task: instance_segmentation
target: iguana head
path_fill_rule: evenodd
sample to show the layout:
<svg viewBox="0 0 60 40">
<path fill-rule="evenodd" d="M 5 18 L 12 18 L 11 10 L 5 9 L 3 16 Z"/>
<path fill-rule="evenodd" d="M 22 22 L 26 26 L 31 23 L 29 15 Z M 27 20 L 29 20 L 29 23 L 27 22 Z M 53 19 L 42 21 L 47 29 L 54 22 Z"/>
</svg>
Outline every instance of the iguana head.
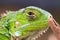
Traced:
<svg viewBox="0 0 60 40">
<path fill-rule="evenodd" d="M 2 23 L 0 26 L 2 26 L 2 28 L 4 24 L 4 28 L 6 28 L 8 31 L 10 35 L 14 36 L 18 36 L 22 39 L 28 37 L 28 39 L 26 40 L 31 40 L 29 39 L 34 40 L 32 39 L 33 37 L 36 38 L 34 36 L 37 35 L 37 37 L 39 36 L 36 34 L 39 34 L 39 35 L 47 30 L 48 26 L 48 17 L 51 16 L 50 13 L 40 8 L 32 6 L 30 6 L 25 8 L 24 8 L 17 11 L 13 11 L 15 12 L 11 11 L 7 12 L 7 16 L 2 17 L 0 23 Z M 0 33 L 1 33 L 1 32 L 0 31 Z M 32 35 L 33 35 L 33 36 L 32 36 Z"/>
</svg>

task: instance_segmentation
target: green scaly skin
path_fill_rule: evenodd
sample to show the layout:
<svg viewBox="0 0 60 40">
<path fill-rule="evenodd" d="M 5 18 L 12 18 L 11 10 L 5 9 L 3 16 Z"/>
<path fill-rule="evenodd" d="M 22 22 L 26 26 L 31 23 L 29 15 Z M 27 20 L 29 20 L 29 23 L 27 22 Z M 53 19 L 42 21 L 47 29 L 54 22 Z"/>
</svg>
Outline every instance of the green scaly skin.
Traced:
<svg viewBox="0 0 60 40">
<path fill-rule="evenodd" d="M 3 27 L 3 28 L 0 28 L 0 33 L 6 36 L 10 37 L 10 35 L 12 35 L 12 36 L 18 36 L 16 35 L 17 32 L 18 34 L 21 38 L 26 37 L 27 35 L 30 35 L 32 32 L 38 31 L 38 30 L 42 30 L 48 27 L 48 16 L 45 15 L 44 13 L 41 12 L 40 10 L 37 9 L 34 9 L 34 8 L 25 8 L 22 12 L 20 12 L 22 10 L 14 11 L 13 13 L 12 11 L 7 12 L 7 16 L 4 16 L 0 19 L 0 27 Z M 33 20 L 29 20 L 28 16 L 26 14 L 28 14 L 28 12 L 33 12 L 36 17 Z M 19 22 L 19 24 L 17 28 L 15 24 L 16 22 Z M 7 40 L 10 40 L 7 38 Z M 7 35 L 5 35 L 6 33 Z M 2 40 L 2 39 L 0 39 L 0 40 Z M 1 38 L 1 35 L 0 38 Z M 3 29 L 1 30 L 1 29 Z M 3 31 L 3 30 L 5 30 Z M 9 35 L 9 34 L 11 34 Z M 2 32 L 1 31 L 2 31 Z"/>
</svg>

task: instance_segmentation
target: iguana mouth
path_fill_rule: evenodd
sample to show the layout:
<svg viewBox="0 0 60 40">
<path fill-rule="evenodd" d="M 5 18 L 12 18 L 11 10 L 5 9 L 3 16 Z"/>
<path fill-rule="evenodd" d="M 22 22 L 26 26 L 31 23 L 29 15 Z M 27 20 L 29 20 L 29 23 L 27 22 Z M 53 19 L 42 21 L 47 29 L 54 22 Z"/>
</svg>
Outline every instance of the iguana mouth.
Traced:
<svg viewBox="0 0 60 40">
<path fill-rule="evenodd" d="M 27 37 L 22 39 L 23 40 L 36 40 L 42 36 L 47 32 L 49 28 L 47 26 L 47 28 L 43 30 L 39 30 L 35 32 L 32 32 L 32 34 L 28 36 Z"/>
</svg>

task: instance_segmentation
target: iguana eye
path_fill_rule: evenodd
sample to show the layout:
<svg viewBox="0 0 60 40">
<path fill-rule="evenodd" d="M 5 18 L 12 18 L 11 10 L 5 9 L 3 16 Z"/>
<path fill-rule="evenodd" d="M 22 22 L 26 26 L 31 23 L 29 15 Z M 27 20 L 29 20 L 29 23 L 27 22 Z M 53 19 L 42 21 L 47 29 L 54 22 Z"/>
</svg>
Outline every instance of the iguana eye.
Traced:
<svg viewBox="0 0 60 40">
<path fill-rule="evenodd" d="M 28 11 L 27 16 L 29 20 L 34 20 L 35 18 L 35 14 L 33 12 L 29 12 Z"/>
<path fill-rule="evenodd" d="M 25 11 L 24 9 L 23 14 L 24 12 L 29 21 L 35 20 L 38 19 L 41 14 L 41 13 L 38 9 L 32 8 L 25 8 Z"/>
<path fill-rule="evenodd" d="M 28 15 L 34 15 L 34 13 L 32 12 L 28 12 Z"/>
</svg>

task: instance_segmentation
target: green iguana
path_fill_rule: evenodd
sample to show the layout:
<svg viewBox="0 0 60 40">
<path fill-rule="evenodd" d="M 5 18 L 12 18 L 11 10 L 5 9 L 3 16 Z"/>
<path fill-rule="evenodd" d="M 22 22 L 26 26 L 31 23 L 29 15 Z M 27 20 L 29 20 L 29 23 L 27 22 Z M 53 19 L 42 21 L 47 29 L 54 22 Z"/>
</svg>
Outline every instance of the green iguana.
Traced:
<svg viewBox="0 0 60 40">
<path fill-rule="evenodd" d="M 48 27 L 48 17 L 51 16 L 50 13 L 40 8 L 32 6 L 31 6 L 24 8 L 17 11 L 8 11 L 6 16 L 2 16 L 0 20 L 0 40 L 10 40 L 10 36 L 16 37 L 20 37 L 21 39 L 26 38 L 28 37 L 31 38 L 26 40 L 34 40 L 32 39 L 31 39 L 33 36 L 34 35 L 38 33 L 39 31 L 40 33 L 40 34 L 46 31 Z M 40 32 L 41 30 L 42 32 Z M 27 39 L 23 39 L 25 40 Z M 42 30 L 43 30 L 44 31 L 42 31 Z M 2 34 L 2 35 L 1 36 L 1 34 Z M 30 36 L 31 36 L 32 37 L 30 37 Z"/>
</svg>

